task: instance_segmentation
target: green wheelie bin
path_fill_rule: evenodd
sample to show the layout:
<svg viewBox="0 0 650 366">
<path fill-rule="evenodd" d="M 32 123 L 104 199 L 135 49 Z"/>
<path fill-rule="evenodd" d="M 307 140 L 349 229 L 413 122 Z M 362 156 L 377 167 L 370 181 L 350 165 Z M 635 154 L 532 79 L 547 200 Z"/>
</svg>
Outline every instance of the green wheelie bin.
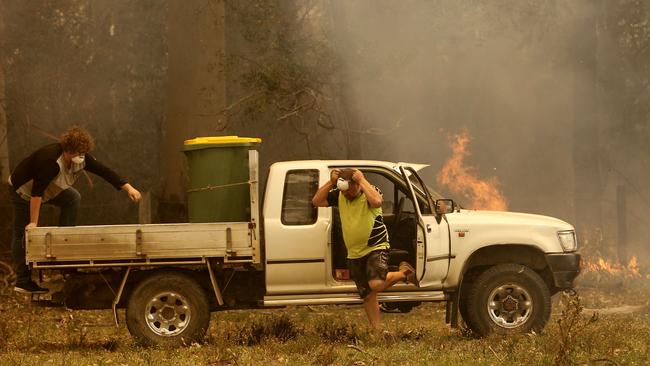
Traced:
<svg viewBox="0 0 650 366">
<path fill-rule="evenodd" d="M 255 150 L 261 142 L 261 138 L 253 138 L 233 136 L 216 136 L 214 137 L 198 137 L 184 142 L 184 150 L 189 166 L 189 188 L 187 192 L 189 221 L 194 223 L 217 222 L 250 222 L 249 150 Z"/>
</svg>

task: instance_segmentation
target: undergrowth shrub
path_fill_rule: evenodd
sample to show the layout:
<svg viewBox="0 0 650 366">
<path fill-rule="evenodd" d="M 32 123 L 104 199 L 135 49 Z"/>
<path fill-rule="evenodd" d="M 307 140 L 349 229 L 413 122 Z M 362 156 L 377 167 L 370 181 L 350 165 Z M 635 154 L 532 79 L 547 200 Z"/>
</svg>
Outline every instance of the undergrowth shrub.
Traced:
<svg viewBox="0 0 650 366">
<path fill-rule="evenodd" d="M 329 343 L 348 343 L 357 344 L 361 338 L 362 332 L 356 324 L 343 320 L 328 317 L 319 319 L 314 325 L 315 331 L 322 340 Z"/>
<path fill-rule="evenodd" d="M 324 366 L 331 365 L 335 364 L 338 358 L 338 355 L 335 348 L 332 344 L 326 344 L 322 345 L 318 345 L 315 351 L 314 356 L 312 363 L 314 365 L 320 365 Z"/>
<path fill-rule="evenodd" d="M 68 313 L 62 317 L 60 326 L 64 330 L 68 348 L 84 348 L 87 344 L 87 336 L 88 332 L 87 327 L 83 325 L 81 321 L 72 311 L 68 311 Z"/>
<path fill-rule="evenodd" d="M 554 364 L 563 366 L 576 364 L 571 357 L 575 351 L 577 340 L 580 336 L 582 331 L 588 326 L 598 320 L 598 314 L 594 313 L 590 318 L 586 318 L 581 315 L 583 308 L 580 297 L 575 291 L 566 291 L 562 293 L 561 303 L 564 307 L 558 320 L 558 348 L 554 358 Z"/>
<path fill-rule="evenodd" d="M 239 329 L 235 338 L 236 343 L 249 346 L 262 343 L 266 339 L 276 339 L 282 342 L 295 339 L 301 331 L 290 318 L 286 313 L 279 316 L 274 316 L 269 319 L 268 317 L 254 319 L 252 322 Z"/>
<path fill-rule="evenodd" d="M 12 332 L 11 333 L 11 328 L 6 319 L 2 316 L 2 312 L 0 312 L 0 351 L 1 351 L 5 350 L 7 346 Z"/>
</svg>

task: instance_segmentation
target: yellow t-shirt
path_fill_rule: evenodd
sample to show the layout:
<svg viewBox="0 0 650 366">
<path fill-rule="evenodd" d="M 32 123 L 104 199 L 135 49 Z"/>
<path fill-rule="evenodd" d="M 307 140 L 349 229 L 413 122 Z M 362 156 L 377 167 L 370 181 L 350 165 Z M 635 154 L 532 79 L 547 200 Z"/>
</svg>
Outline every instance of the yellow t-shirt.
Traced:
<svg viewBox="0 0 650 366">
<path fill-rule="evenodd" d="M 348 200 L 344 195 L 337 190 L 330 191 L 330 195 L 338 193 L 338 198 L 327 201 L 339 207 L 343 237 L 347 248 L 349 259 L 360 258 L 376 250 L 386 249 L 390 248 L 387 230 L 383 220 L 382 211 L 381 207 L 377 208 L 373 208 L 369 206 L 365 194 L 361 193 L 352 201 Z"/>
</svg>

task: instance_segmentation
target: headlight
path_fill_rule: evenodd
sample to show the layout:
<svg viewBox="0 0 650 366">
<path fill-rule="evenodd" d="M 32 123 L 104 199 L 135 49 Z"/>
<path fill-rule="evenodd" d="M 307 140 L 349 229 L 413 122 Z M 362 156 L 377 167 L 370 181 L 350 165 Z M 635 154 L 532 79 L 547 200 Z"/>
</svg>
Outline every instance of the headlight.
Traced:
<svg viewBox="0 0 650 366">
<path fill-rule="evenodd" d="M 558 237 L 561 245 L 564 251 L 567 252 L 575 251 L 577 249 L 577 245 L 575 233 L 572 229 L 568 231 L 559 231 L 558 233 Z"/>
</svg>

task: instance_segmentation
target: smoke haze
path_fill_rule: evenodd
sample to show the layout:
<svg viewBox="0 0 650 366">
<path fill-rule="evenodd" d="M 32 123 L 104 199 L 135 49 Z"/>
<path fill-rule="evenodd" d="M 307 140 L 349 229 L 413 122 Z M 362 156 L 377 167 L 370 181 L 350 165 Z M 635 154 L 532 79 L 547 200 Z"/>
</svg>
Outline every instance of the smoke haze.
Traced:
<svg viewBox="0 0 650 366">
<path fill-rule="evenodd" d="M 606 131 L 620 122 L 597 102 L 608 98 L 596 85 L 598 76 L 607 73 L 609 79 L 616 79 L 614 68 L 591 73 L 587 47 L 599 37 L 594 57 L 609 63 L 616 58 L 612 42 L 591 20 L 606 10 L 599 2 L 571 1 L 357 1 L 334 3 L 343 9 L 348 26 L 337 35 L 343 45 L 341 54 L 351 86 L 350 96 L 363 134 L 361 138 L 363 158 L 427 163 L 433 166 L 423 173 L 432 185 L 443 164 L 452 155 L 445 136 L 467 129 L 471 144 L 466 163 L 477 168 L 478 177 L 498 179 L 511 210 L 552 215 L 576 224 L 576 201 L 599 205 L 596 193 L 606 196 L 601 205 L 604 212 L 611 212 L 617 198 L 611 190 L 623 179 L 604 164 L 618 159 L 629 180 L 639 181 L 645 177 L 637 164 L 608 147 L 614 144 L 628 146 L 624 141 L 606 138 L 594 150 L 608 149 L 608 158 L 596 163 L 596 168 L 583 167 L 585 173 L 595 169 L 596 179 L 585 186 L 579 158 L 592 152 L 576 150 L 584 144 L 591 148 Z M 628 206 L 635 206 L 635 223 L 648 227 L 647 204 L 634 204 L 644 192 L 639 189 L 630 192 Z M 603 224 L 606 241 L 616 241 L 616 217 L 603 215 Z M 641 248 L 645 234 L 631 233 L 629 239 Z"/>
<path fill-rule="evenodd" d="M 295 2 L 266 0 L 240 1 L 101 1 L 21 2 L 0 0 L 0 53 L 5 100 L 0 121 L 8 131 L 7 148 L 0 147 L 3 170 L 46 141 L 33 127 L 58 134 L 73 121 L 82 121 L 99 140 L 97 153 L 111 166 L 153 192 L 162 222 L 176 222 L 184 211 L 183 140 L 202 135 L 229 134 L 264 138 L 261 150 L 262 175 L 272 161 L 317 158 L 351 158 L 428 163 L 433 167 L 423 170 L 424 179 L 431 185 L 452 154 L 447 138 L 467 130 L 468 152 L 461 161 L 476 178 L 498 181 L 510 210 L 547 214 L 575 224 L 583 241 L 617 243 L 626 232 L 630 255 L 637 254 L 642 264 L 650 228 L 650 188 L 646 188 L 650 167 L 650 20 L 650 2 L 585 0 L 341 1 L 318 0 Z M 100 185 L 93 192 L 84 192 L 88 223 L 127 221 L 136 214 L 125 202 L 122 214 L 106 214 L 117 209 L 103 201 L 111 188 Z M 439 191 L 469 207 L 467 199 L 453 191 L 454 183 Z M 233 112 L 229 120 L 219 113 L 230 107 Z"/>
<path fill-rule="evenodd" d="M 445 133 L 457 133 L 466 127 L 471 135 L 474 152 L 471 158 L 484 175 L 497 175 L 510 195 L 518 196 L 515 184 L 543 188 L 550 184 L 555 188 L 571 190 L 572 182 L 551 180 L 548 175 L 522 174 L 554 166 L 552 170 L 571 170 L 571 138 L 572 120 L 570 98 L 572 77 L 556 63 L 561 56 L 550 55 L 546 46 L 553 41 L 551 36 L 542 34 L 548 26 L 544 23 L 535 25 L 526 22 L 524 8 L 517 12 L 516 7 L 507 14 L 498 14 L 503 4 L 460 2 L 410 2 L 398 5 L 354 2 L 348 4 L 348 19 L 353 19 L 353 33 L 347 36 L 356 44 L 356 53 L 342 56 L 350 66 L 355 102 L 362 125 L 361 130 L 374 130 L 386 132 L 384 136 L 369 135 L 363 150 L 366 157 L 390 160 L 412 160 L 434 164 L 435 173 L 450 154 Z M 393 149 L 377 149 L 372 146 L 381 140 Z M 529 11 L 547 10 L 548 4 L 542 3 Z M 552 150 L 547 144 L 550 140 L 554 141 Z M 515 203 L 522 198 L 514 198 Z"/>
</svg>

